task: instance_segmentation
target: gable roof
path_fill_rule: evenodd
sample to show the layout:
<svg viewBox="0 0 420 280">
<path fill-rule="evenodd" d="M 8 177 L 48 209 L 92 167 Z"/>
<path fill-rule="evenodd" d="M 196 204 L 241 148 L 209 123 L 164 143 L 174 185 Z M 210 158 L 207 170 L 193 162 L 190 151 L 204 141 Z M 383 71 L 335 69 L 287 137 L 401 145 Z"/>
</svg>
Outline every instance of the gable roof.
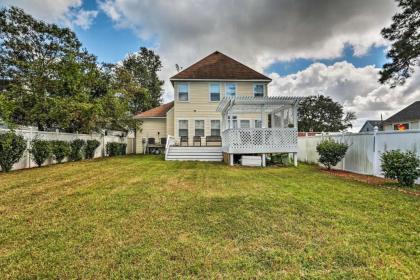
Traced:
<svg viewBox="0 0 420 280">
<path fill-rule="evenodd" d="M 137 119 L 146 118 L 165 118 L 168 111 L 173 108 L 174 104 L 174 101 L 167 103 L 151 109 L 147 111 L 140 113 L 137 114 L 133 117 Z"/>
<path fill-rule="evenodd" d="M 400 111 L 384 121 L 384 122 L 389 123 L 395 123 L 399 122 L 416 120 L 420 120 L 420 101 L 417 101 Z"/>
<path fill-rule="evenodd" d="M 192 80 L 196 79 L 215 80 L 258 80 L 271 81 L 271 79 L 264 75 L 237 61 L 218 51 L 216 51 L 211 54 L 185 69 L 170 78 L 170 80 Z"/>
<path fill-rule="evenodd" d="M 362 127 L 359 132 L 362 132 L 366 126 L 370 125 L 372 128 L 377 127 L 378 127 L 379 130 L 383 129 L 382 128 L 382 121 L 380 120 L 367 120 Z"/>
</svg>

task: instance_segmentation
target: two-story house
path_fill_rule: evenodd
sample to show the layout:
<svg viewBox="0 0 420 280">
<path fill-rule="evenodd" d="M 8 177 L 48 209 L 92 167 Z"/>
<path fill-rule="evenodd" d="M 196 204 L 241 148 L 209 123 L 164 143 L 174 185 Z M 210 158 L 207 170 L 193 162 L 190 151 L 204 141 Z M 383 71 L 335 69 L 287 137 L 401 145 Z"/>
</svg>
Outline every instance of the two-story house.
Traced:
<svg viewBox="0 0 420 280">
<path fill-rule="evenodd" d="M 237 136 L 239 141 L 249 138 L 245 144 L 249 146 L 263 136 L 261 129 L 273 127 L 290 129 L 294 126 L 293 134 L 297 127 L 296 115 L 298 98 L 288 97 L 267 97 L 267 86 L 271 82 L 270 78 L 221 53 L 216 51 L 170 78 L 172 84 L 174 88 L 174 101 L 136 115 L 135 118 L 142 120 L 142 126 L 136 136 L 136 153 L 143 153 L 147 151 L 147 147 L 157 147 L 165 145 L 168 137 L 172 136 L 175 145 L 190 146 L 179 150 L 179 154 L 198 151 L 196 147 L 208 146 L 209 135 L 213 140 L 219 137 L 228 146 L 227 139 L 233 139 Z M 223 132 L 229 129 L 233 131 L 240 130 L 242 134 L 223 137 Z M 242 150 L 243 154 L 254 154 L 259 149 Z M 214 151 L 208 147 L 203 148 L 199 151 Z M 193 158 L 185 156 L 189 159 Z"/>
</svg>

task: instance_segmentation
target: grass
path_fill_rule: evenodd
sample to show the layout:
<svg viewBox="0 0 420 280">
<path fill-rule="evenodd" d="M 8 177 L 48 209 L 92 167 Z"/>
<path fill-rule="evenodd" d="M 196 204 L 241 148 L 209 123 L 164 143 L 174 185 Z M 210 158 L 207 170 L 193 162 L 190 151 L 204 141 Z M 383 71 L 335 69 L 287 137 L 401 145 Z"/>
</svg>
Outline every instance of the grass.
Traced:
<svg viewBox="0 0 420 280">
<path fill-rule="evenodd" d="M 320 172 L 313 166 L 301 165 L 297 168 L 236 168 L 219 164 L 187 162 L 166 162 L 157 157 L 147 156 L 127 156 L 51 166 L 0 175 L 0 273 L 2 279 L 15 278 L 65 279 L 74 278 L 98 279 L 103 278 L 277 278 L 291 279 L 306 278 L 350 279 L 354 278 L 415 279 L 420 273 L 420 200 L 416 197 L 347 180 Z"/>
</svg>

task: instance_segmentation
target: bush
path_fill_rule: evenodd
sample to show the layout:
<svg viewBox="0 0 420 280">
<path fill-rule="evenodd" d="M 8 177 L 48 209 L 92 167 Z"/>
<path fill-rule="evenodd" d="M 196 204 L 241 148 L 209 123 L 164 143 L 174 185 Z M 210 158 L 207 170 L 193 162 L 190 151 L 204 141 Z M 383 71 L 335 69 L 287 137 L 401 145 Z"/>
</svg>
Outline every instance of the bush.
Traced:
<svg viewBox="0 0 420 280">
<path fill-rule="evenodd" d="M 22 136 L 18 135 L 11 131 L 0 135 L 0 164 L 2 171 L 6 172 L 10 171 L 14 163 L 18 162 L 22 156 L 26 148 L 26 142 Z"/>
<path fill-rule="evenodd" d="M 61 141 L 57 140 L 58 141 L 51 141 L 51 150 L 53 155 L 55 159 L 58 163 L 61 163 L 66 156 L 69 156 L 70 152 L 70 147 L 69 143 L 65 141 Z"/>
<path fill-rule="evenodd" d="M 31 149 L 30 151 L 33 156 L 34 160 L 38 166 L 39 167 L 49 158 L 51 154 L 51 149 L 50 144 L 48 141 L 37 139 L 35 139 L 31 141 Z"/>
<path fill-rule="evenodd" d="M 126 153 L 126 147 L 127 145 L 123 143 L 111 142 L 110 142 L 106 144 L 106 151 L 108 156 L 112 156 L 125 155 Z"/>
<path fill-rule="evenodd" d="M 86 143 L 84 140 L 80 139 L 75 139 L 77 140 L 73 140 L 70 144 L 70 148 L 69 160 L 74 161 L 78 161 L 83 159 L 83 149 Z"/>
<path fill-rule="evenodd" d="M 398 150 L 393 150 L 385 152 L 381 155 L 381 167 L 386 178 L 397 179 L 401 186 L 413 186 L 415 181 L 420 175 L 420 169 L 419 171 L 420 164 L 420 160 L 415 153 L 411 152 L 402 152 Z"/>
<path fill-rule="evenodd" d="M 320 156 L 318 161 L 329 169 L 333 166 L 337 165 L 344 157 L 348 148 L 348 145 L 344 143 L 338 143 L 331 139 L 326 139 L 328 140 L 324 140 L 317 145 L 316 150 Z"/>
<path fill-rule="evenodd" d="M 87 140 L 86 144 L 85 153 L 85 158 L 88 159 L 93 159 L 95 154 L 96 149 L 99 147 L 100 143 L 98 140 Z"/>
</svg>

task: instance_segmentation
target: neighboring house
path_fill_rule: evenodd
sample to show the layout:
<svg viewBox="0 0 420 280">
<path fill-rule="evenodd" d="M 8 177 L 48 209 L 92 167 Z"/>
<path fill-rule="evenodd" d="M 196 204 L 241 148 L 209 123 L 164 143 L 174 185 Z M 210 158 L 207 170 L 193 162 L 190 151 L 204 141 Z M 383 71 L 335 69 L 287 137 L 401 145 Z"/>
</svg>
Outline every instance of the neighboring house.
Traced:
<svg viewBox="0 0 420 280">
<path fill-rule="evenodd" d="M 222 152 L 224 159 L 232 164 L 243 155 L 257 155 L 264 166 L 265 153 L 288 152 L 297 154 L 297 103 L 302 98 L 294 97 L 267 97 L 267 86 L 271 82 L 270 78 L 221 53 L 216 51 L 170 78 L 175 93 L 174 101 L 136 115 L 135 118 L 142 120 L 142 125 L 136 136 L 136 151 L 139 153 L 148 151 L 148 147 L 163 147 L 167 140 L 170 148 L 166 153 L 166 159 L 205 160 L 222 160 Z M 213 147 L 218 142 L 221 147 Z"/>
<path fill-rule="evenodd" d="M 378 127 L 378 130 L 383 130 L 382 123 L 382 121 L 378 120 L 367 120 L 360 130 L 359 133 L 364 132 L 373 132 L 375 127 Z"/>
<path fill-rule="evenodd" d="M 398 130 L 400 131 L 416 129 L 420 129 L 420 101 L 417 101 L 387 119 L 383 122 L 383 126 L 385 131 Z"/>
</svg>

